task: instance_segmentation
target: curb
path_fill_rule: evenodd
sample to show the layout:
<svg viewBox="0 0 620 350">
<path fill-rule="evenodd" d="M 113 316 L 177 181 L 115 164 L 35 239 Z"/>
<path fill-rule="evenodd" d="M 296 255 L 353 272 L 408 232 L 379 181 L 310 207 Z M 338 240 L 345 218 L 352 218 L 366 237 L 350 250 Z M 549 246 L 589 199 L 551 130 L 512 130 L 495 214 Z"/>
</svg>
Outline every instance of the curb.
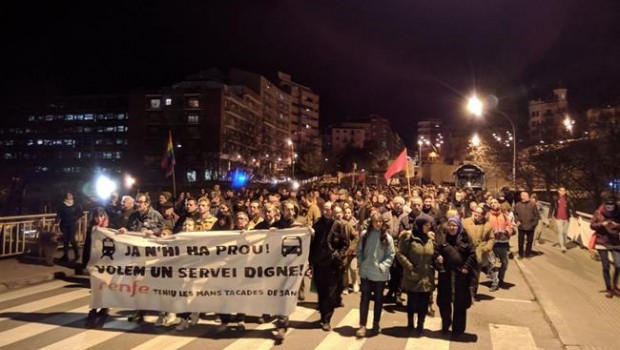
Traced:
<svg viewBox="0 0 620 350">
<path fill-rule="evenodd" d="M 524 265 L 519 261 L 515 259 L 515 261 L 535 299 L 540 305 L 543 313 L 553 331 L 558 337 L 565 349 L 578 349 L 581 347 L 569 344 L 580 344 L 564 320 L 556 306 L 541 288 L 533 273 Z"/>
</svg>

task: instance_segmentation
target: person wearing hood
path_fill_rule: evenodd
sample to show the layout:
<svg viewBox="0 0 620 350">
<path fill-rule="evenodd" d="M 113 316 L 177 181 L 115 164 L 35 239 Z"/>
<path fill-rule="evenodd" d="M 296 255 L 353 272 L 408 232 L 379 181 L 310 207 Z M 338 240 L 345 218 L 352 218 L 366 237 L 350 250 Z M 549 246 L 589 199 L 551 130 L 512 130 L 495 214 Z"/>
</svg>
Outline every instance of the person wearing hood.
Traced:
<svg viewBox="0 0 620 350">
<path fill-rule="evenodd" d="M 435 262 L 439 270 L 437 304 L 439 307 L 442 320 L 442 333 L 448 333 L 452 326 L 452 336 L 457 337 L 463 334 L 466 328 L 466 317 L 467 310 L 472 304 L 470 288 L 470 281 L 476 268 L 475 249 L 468 234 L 464 230 L 460 218 L 456 216 L 448 218 L 443 230 L 436 235 Z"/>
<path fill-rule="evenodd" d="M 605 198 L 603 204 L 593 213 L 590 223 L 590 228 L 595 231 L 596 238 L 595 247 L 599 254 L 603 270 L 603 276 L 606 287 L 606 297 L 611 299 L 614 295 L 620 297 L 620 290 L 618 287 L 618 281 L 620 274 L 620 210 L 615 197 L 611 196 Z M 610 274 L 610 265 L 609 254 L 611 253 L 613 260 L 614 269 L 613 280 Z"/>
<path fill-rule="evenodd" d="M 416 335 L 421 335 L 424 328 L 424 323 L 428 307 L 431 294 L 434 288 L 435 276 L 435 271 L 433 265 L 433 259 L 435 247 L 434 240 L 430 237 L 429 233 L 435 220 L 430 216 L 421 212 L 414 221 L 413 227 L 411 231 L 402 231 L 399 238 L 399 246 L 396 256 L 403 268 L 402 288 L 407 294 L 407 328 L 414 331 L 414 314 L 417 315 L 417 324 L 415 329 Z"/>
</svg>

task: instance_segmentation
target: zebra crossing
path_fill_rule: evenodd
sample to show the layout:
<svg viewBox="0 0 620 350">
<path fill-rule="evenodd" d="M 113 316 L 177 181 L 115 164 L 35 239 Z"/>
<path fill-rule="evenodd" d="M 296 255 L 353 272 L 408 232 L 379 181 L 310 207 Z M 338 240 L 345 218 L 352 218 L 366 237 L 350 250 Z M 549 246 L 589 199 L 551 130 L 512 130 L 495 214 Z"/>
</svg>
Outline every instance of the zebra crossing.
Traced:
<svg viewBox="0 0 620 350">
<path fill-rule="evenodd" d="M 283 345 L 276 345 L 273 337 L 274 323 L 259 324 L 248 322 L 245 330 L 218 332 L 215 317 L 202 318 L 197 325 L 184 332 L 175 331 L 173 327 L 157 327 L 153 325 L 157 316 L 153 314 L 146 317 L 144 325 L 127 321 L 127 310 L 113 310 L 108 321 L 102 329 L 85 329 L 84 323 L 88 310 L 89 290 L 63 281 L 54 281 L 48 283 L 0 295 L 0 349 L 41 349 L 50 350 L 87 349 L 132 349 L 136 350 L 159 349 L 187 349 L 202 348 L 230 350 L 267 350 L 275 348 L 361 350 L 388 348 L 412 350 L 417 349 L 451 350 L 474 349 L 511 350 L 518 344 L 518 349 L 529 350 L 539 349 L 529 328 L 512 325 L 489 323 L 484 338 L 480 337 L 474 344 L 460 344 L 443 336 L 438 336 L 441 325 L 440 317 L 427 317 L 425 327 L 434 336 L 411 337 L 404 328 L 405 316 L 402 312 L 383 312 L 382 317 L 383 332 L 379 336 L 357 339 L 355 335 L 359 320 L 359 308 L 339 309 L 333 319 L 331 332 L 324 332 L 317 327 L 318 313 L 314 308 L 299 305 L 290 316 L 290 327 Z M 368 318 L 370 324 L 373 318 L 372 309 Z"/>
</svg>

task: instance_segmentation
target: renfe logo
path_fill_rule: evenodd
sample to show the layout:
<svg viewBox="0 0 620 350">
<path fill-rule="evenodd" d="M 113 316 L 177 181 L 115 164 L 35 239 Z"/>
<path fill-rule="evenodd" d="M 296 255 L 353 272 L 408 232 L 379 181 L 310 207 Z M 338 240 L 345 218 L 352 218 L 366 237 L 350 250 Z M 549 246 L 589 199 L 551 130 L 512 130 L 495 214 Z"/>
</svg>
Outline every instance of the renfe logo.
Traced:
<svg viewBox="0 0 620 350">
<path fill-rule="evenodd" d="M 100 284 L 98 289 L 101 290 L 106 289 L 112 291 L 116 291 L 124 293 L 128 293 L 132 298 L 136 293 L 143 294 L 148 294 L 150 288 L 147 286 L 139 286 L 137 281 L 134 281 L 133 284 L 113 283 L 108 284 L 108 283 L 103 282 Z"/>
</svg>

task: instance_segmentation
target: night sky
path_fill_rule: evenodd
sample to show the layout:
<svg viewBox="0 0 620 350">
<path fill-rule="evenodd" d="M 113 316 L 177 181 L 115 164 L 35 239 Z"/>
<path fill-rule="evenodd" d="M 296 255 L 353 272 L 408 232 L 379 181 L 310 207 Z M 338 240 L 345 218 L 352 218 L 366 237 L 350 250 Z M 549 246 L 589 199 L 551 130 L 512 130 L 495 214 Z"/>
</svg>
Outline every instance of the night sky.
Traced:
<svg viewBox="0 0 620 350">
<path fill-rule="evenodd" d="M 124 1 L 21 1 L 2 10 L 3 64 L 0 76 L 3 104 L 25 95 L 104 93 L 124 92 L 136 88 L 158 88 L 181 80 L 188 74 L 212 67 L 236 67 L 262 73 L 288 72 L 297 81 L 310 87 L 321 95 L 322 125 L 351 116 L 377 113 L 388 117 L 408 142 L 413 141 L 416 120 L 436 118 L 458 122 L 463 119 L 462 100 L 474 89 L 499 97 L 499 107 L 522 122 L 526 119 L 528 98 L 545 95 L 560 82 L 568 88 L 571 105 L 581 114 L 588 107 L 620 101 L 620 2 L 616 0 L 518 0 L 347 0 L 217 1 Z"/>
</svg>

